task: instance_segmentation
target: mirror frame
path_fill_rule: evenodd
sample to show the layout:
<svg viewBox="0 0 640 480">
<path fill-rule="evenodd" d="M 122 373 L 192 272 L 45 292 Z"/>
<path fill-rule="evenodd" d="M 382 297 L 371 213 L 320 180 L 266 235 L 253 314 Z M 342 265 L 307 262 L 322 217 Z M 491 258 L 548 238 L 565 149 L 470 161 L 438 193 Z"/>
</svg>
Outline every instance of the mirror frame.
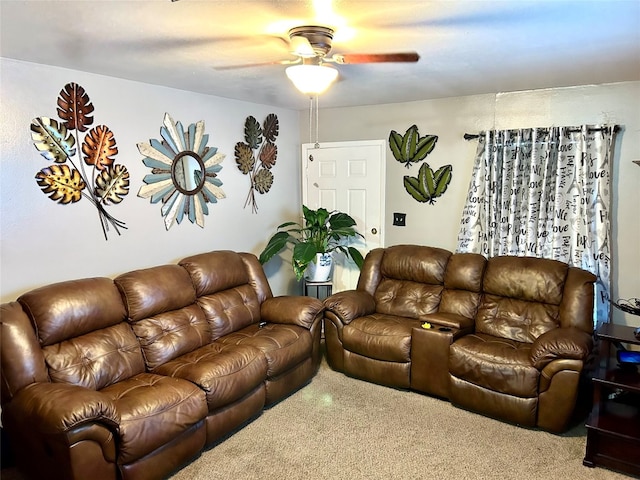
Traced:
<svg viewBox="0 0 640 480">
<path fill-rule="evenodd" d="M 185 150 L 178 153 L 173 159 L 171 167 L 171 177 L 175 187 L 177 190 L 186 195 L 195 195 L 199 193 L 204 186 L 206 173 L 204 161 L 202 159 L 197 153 L 189 150 Z M 198 185 L 193 190 L 188 190 L 181 185 L 180 184 L 177 177 L 176 172 L 177 167 L 183 157 L 190 157 L 195 159 L 198 163 L 199 169 L 202 173 L 202 177 Z"/>
</svg>

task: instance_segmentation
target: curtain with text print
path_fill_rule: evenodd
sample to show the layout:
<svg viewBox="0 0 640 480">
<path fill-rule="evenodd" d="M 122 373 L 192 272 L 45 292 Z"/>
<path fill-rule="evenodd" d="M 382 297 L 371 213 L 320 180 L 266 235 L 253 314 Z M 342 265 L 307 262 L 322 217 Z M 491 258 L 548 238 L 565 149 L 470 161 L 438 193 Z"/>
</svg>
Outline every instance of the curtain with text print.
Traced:
<svg viewBox="0 0 640 480">
<path fill-rule="evenodd" d="M 580 127 L 560 127 L 487 131 L 480 134 L 469 191 L 463 211 L 458 239 L 457 251 L 479 253 L 489 257 L 503 255 L 532 256 L 559 260 L 597 274 L 594 323 L 598 325 L 609 320 L 611 248 L 609 205 L 610 201 L 610 175 L 617 125 L 584 125 Z"/>
</svg>

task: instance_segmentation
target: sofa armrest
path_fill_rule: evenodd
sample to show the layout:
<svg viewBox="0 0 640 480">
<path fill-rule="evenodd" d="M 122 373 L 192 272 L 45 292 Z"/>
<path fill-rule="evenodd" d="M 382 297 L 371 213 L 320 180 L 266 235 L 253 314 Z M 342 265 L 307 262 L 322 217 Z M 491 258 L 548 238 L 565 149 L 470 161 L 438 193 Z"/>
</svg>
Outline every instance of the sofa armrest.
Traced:
<svg viewBox="0 0 640 480">
<path fill-rule="evenodd" d="M 79 386 L 59 383 L 34 383 L 18 391 L 12 401 L 6 405 L 7 416 L 11 416 L 13 422 L 21 424 L 45 434 L 63 433 L 75 427 L 91 423 L 101 423 L 117 429 L 120 423 L 120 417 L 112 400 L 105 394 Z"/>
<path fill-rule="evenodd" d="M 570 327 L 568 328 L 558 328 L 547 332 L 539 336 L 533 343 L 530 354 L 530 360 L 534 367 L 541 369 L 550 362 L 557 359 L 571 359 L 585 361 L 593 347 L 593 339 L 591 335 L 576 328 Z"/>
<path fill-rule="evenodd" d="M 363 316 L 375 313 L 375 300 L 372 295 L 366 292 L 357 290 L 350 290 L 337 293 L 327 298 L 324 302 L 325 308 L 335 314 L 344 325 L 348 324 L 354 319 Z"/>
<path fill-rule="evenodd" d="M 269 298 L 264 301 L 261 306 L 261 320 L 271 323 L 288 324 L 297 325 L 311 330 L 314 321 L 322 314 L 324 308 L 322 302 L 315 298 L 303 296 L 279 296 Z"/>
</svg>

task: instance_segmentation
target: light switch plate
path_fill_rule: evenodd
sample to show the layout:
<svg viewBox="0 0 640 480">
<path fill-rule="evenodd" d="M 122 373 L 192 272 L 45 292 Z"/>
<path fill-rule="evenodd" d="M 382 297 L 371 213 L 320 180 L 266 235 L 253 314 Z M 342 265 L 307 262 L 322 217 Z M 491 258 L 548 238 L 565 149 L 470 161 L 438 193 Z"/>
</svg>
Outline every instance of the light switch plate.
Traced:
<svg viewBox="0 0 640 480">
<path fill-rule="evenodd" d="M 404 213 L 394 213 L 393 216 L 393 225 L 398 226 L 405 226 L 406 218 L 406 214 Z"/>
</svg>

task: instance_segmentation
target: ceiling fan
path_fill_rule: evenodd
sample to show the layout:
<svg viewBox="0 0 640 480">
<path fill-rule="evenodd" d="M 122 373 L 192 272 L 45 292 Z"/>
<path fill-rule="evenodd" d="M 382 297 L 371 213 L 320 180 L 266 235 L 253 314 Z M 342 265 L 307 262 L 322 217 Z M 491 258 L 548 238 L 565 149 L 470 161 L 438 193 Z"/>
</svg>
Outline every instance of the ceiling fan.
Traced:
<svg viewBox="0 0 640 480">
<path fill-rule="evenodd" d="M 416 52 L 383 53 L 373 54 L 335 54 L 330 57 L 327 56 L 331 50 L 334 31 L 331 27 L 310 25 L 297 27 L 290 29 L 288 33 L 290 40 L 290 44 L 292 48 L 291 53 L 300 57 L 303 62 L 305 58 L 315 58 L 319 62 L 334 62 L 340 64 L 355 64 L 370 63 L 393 62 L 417 62 L 420 57 Z"/>
<path fill-rule="evenodd" d="M 334 30 L 328 26 L 310 25 L 291 28 L 288 32 L 289 42 L 288 40 L 289 53 L 298 57 L 294 59 L 239 65 L 234 65 L 215 67 L 220 70 L 253 67 L 278 64 L 289 65 L 286 71 L 287 75 L 298 89 L 304 93 L 317 95 L 327 89 L 338 76 L 338 70 L 328 65 L 332 63 L 341 65 L 350 64 L 401 62 L 416 63 L 420 58 L 417 52 L 334 54 L 329 56 L 332 46 Z"/>
</svg>

